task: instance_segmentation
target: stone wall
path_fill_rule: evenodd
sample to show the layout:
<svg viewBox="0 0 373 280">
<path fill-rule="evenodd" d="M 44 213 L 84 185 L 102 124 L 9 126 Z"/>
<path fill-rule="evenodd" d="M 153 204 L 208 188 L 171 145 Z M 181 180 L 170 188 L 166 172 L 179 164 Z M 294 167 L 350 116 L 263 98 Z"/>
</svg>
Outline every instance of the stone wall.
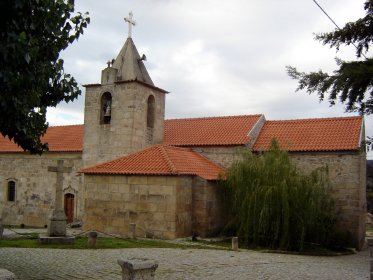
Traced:
<svg viewBox="0 0 373 280">
<path fill-rule="evenodd" d="M 221 193 L 216 185 L 212 182 L 208 182 L 198 177 L 186 176 L 137 176 L 103 175 L 87 175 L 85 177 L 85 191 L 86 195 L 85 208 L 85 215 L 83 225 L 83 230 L 96 230 L 109 233 L 119 234 L 123 236 L 130 236 L 129 224 L 136 223 L 136 235 L 141 237 L 169 239 L 194 235 L 206 237 L 220 233 L 225 224 L 225 213 Z"/>
<path fill-rule="evenodd" d="M 219 235 L 227 222 L 226 217 L 227 212 L 225 208 L 223 193 L 219 186 L 214 182 L 206 181 L 198 177 L 195 177 L 193 183 L 193 235 L 204 237 L 209 237 Z"/>
<path fill-rule="evenodd" d="M 241 146 L 209 146 L 197 147 L 193 147 L 193 150 L 203 155 L 215 163 L 222 166 L 226 168 L 230 166 L 232 163 L 241 159 L 241 155 L 243 151 L 248 151 L 247 147 L 243 145 Z"/>
<path fill-rule="evenodd" d="M 155 88 L 150 87 L 134 82 L 102 85 L 87 86 L 86 90 L 85 105 L 85 110 L 84 151 L 83 156 L 84 166 L 88 166 L 109 160 L 144 148 L 153 144 L 163 143 L 165 103 L 165 94 Z M 102 95 L 108 91 L 112 97 L 111 114 L 111 119 L 109 124 L 104 124 L 100 122 L 101 110 L 101 101 Z M 155 98 L 154 118 L 154 129 L 152 129 L 152 141 L 148 142 L 147 115 L 148 98 L 151 94 Z"/>
<path fill-rule="evenodd" d="M 8 153 L 4 154 L 0 154 L 0 214 L 2 213 L 4 224 L 18 225 L 23 224 L 30 226 L 42 227 L 48 223 L 48 218 L 54 205 L 56 176 L 56 172 L 48 172 L 48 166 L 57 166 L 57 159 L 65 159 L 64 165 L 73 167 L 72 173 L 64 173 L 64 180 L 63 185 L 64 193 L 70 193 L 74 194 L 75 198 L 74 216 L 75 220 L 80 220 L 82 215 L 83 208 L 82 201 L 83 203 L 82 193 L 80 190 L 81 176 L 77 176 L 77 172 L 81 166 L 81 153 L 45 153 L 41 156 L 22 153 Z M 16 185 L 16 198 L 14 202 L 7 201 L 8 183 L 9 179 L 15 181 Z"/>
<path fill-rule="evenodd" d="M 191 220 L 192 192 L 191 178 L 180 176 L 143 176 L 99 175 L 91 175 L 85 174 L 85 213 L 83 225 L 83 230 L 95 230 L 127 236 L 129 233 L 128 229 L 130 223 L 136 223 L 136 235 L 142 237 L 153 237 L 165 239 L 171 239 L 182 236 L 189 236 L 191 233 Z"/>
<path fill-rule="evenodd" d="M 366 194 L 365 188 L 366 188 L 365 176 L 366 172 L 366 157 L 365 153 L 349 153 L 290 153 L 291 158 L 296 165 L 301 169 L 308 172 L 318 167 L 327 165 L 329 170 L 329 174 L 333 187 L 333 192 L 336 202 L 336 206 L 339 212 L 338 223 L 338 227 L 343 231 L 347 231 L 352 239 L 352 246 L 361 249 L 364 243 L 365 233 Z"/>
</svg>

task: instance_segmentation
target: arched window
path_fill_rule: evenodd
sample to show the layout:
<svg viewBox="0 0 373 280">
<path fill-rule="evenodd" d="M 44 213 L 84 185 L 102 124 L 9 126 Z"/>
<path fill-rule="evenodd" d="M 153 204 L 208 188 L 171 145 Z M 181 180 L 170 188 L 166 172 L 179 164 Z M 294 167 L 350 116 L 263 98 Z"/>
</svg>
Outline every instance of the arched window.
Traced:
<svg viewBox="0 0 373 280">
<path fill-rule="evenodd" d="M 151 143 L 153 140 L 153 131 L 155 119 L 155 99 L 153 95 L 151 95 L 148 97 L 147 106 L 147 139 L 148 143 Z"/>
<path fill-rule="evenodd" d="M 109 124 L 111 120 L 112 102 L 112 97 L 110 93 L 109 92 L 105 92 L 102 96 L 101 101 L 100 123 L 103 124 Z"/>
<path fill-rule="evenodd" d="M 8 197 L 8 201 L 10 201 L 14 202 L 16 197 L 16 185 L 15 181 L 11 181 L 13 180 L 9 181 L 8 182 L 8 191 L 7 195 Z"/>
</svg>

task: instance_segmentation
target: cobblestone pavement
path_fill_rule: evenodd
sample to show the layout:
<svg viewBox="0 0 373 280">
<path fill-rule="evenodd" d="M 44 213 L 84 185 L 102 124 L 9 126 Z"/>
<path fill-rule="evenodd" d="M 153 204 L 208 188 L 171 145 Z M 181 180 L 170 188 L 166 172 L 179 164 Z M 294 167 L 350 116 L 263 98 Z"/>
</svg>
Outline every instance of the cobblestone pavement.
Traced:
<svg viewBox="0 0 373 280">
<path fill-rule="evenodd" d="M 346 279 L 369 279 L 369 255 L 367 249 L 357 254 L 337 257 L 321 257 L 263 253 L 252 251 L 243 251 L 235 252 L 231 251 L 188 249 L 102 249 L 93 250 L 46 249 L 0 248 L 0 267 L 14 272 L 20 280 L 27 279 L 112 279 L 121 280 L 120 267 L 117 263 L 117 258 L 147 258 L 158 261 L 159 267 L 156 271 L 156 279 L 212 279 L 216 280 L 225 279 Z"/>
</svg>

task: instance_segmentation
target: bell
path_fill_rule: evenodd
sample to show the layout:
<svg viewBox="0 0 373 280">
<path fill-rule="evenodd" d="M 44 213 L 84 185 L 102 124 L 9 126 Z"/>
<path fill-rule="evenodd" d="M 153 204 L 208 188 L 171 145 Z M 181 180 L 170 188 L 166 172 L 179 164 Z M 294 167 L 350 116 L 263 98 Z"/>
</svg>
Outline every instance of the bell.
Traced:
<svg viewBox="0 0 373 280">
<path fill-rule="evenodd" d="M 104 117 L 110 117 L 111 115 L 111 107 L 109 106 L 107 106 L 105 112 Z"/>
</svg>

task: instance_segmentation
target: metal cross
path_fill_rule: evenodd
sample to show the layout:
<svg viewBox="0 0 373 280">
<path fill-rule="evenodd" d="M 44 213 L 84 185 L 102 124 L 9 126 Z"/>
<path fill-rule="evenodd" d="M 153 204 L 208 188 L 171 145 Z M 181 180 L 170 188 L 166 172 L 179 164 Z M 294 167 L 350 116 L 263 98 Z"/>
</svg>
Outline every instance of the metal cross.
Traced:
<svg viewBox="0 0 373 280">
<path fill-rule="evenodd" d="M 124 19 L 127 23 L 128 22 L 129 25 L 128 30 L 128 38 L 131 38 L 132 29 L 132 25 L 135 26 L 136 24 L 136 22 L 132 19 L 133 17 L 133 13 L 131 12 L 129 12 L 129 17 L 125 17 Z"/>
</svg>

